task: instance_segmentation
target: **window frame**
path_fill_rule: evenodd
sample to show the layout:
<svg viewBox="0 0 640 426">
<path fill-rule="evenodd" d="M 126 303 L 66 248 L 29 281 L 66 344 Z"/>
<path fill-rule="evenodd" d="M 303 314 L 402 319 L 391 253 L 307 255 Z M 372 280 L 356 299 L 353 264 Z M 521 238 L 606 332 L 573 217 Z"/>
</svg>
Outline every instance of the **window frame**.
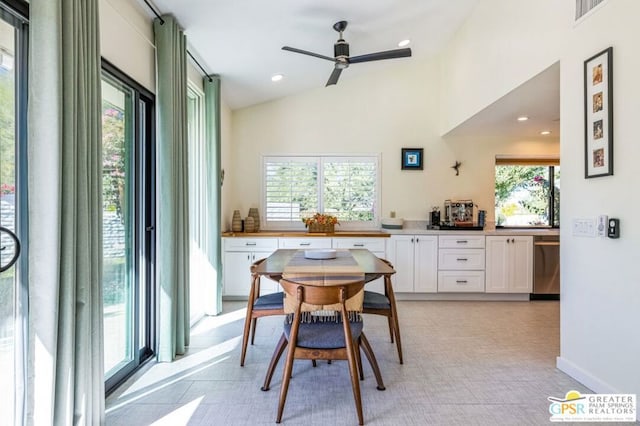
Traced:
<svg viewBox="0 0 640 426">
<path fill-rule="evenodd" d="M 28 287 L 29 273 L 29 246 L 27 237 L 29 233 L 28 214 L 28 138 L 27 115 L 29 54 L 29 3 L 21 0 L 0 0 L 0 18 L 14 27 L 15 47 L 14 55 L 15 115 L 15 205 L 16 209 L 15 224 L 15 232 L 20 240 L 21 254 L 14 267 L 18 282 L 14 296 L 14 325 L 15 329 L 14 350 L 14 388 L 7 391 L 13 393 L 13 421 L 19 424 L 26 422 L 27 408 L 28 370 L 29 291 Z"/>
<path fill-rule="evenodd" d="M 134 275 L 134 293 L 133 310 L 135 325 L 132 341 L 137 350 L 134 351 L 134 359 L 112 375 L 105 377 L 105 391 L 107 396 L 136 371 L 141 367 L 143 363 L 154 355 L 155 341 L 155 217 L 156 184 L 155 173 L 155 95 L 107 60 L 101 58 L 101 78 L 107 77 L 133 90 L 134 126 L 133 167 L 135 209 L 133 213 L 134 218 L 134 242 L 132 249 L 135 254 Z M 141 304 L 141 285 L 144 286 L 145 297 Z M 144 309 L 144 319 L 140 319 L 140 312 Z M 139 107 L 142 102 L 145 106 L 144 111 Z M 145 126 L 140 125 L 143 117 Z M 139 344 L 144 340 L 144 346 Z"/>
<path fill-rule="evenodd" d="M 495 210 L 495 178 L 496 172 L 495 168 L 499 166 L 535 166 L 547 168 L 549 187 L 549 193 L 547 205 L 549 213 L 546 224 L 542 225 L 529 225 L 525 226 L 511 225 L 507 226 L 501 225 L 497 225 L 497 217 L 494 210 L 494 220 L 496 224 L 496 228 L 505 229 L 551 228 L 552 229 L 559 229 L 559 217 L 556 218 L 556 199 L 555 168 L 560 166 L 560 159 L 556 156 L 501 156 L 497 155 L 495 159 L 494 170 L 494 208 Z"/>
<path fill-rule="evenodd" d="M 318 164 L 318 180 L 316 184 L 316 193 L 318 212 L 324 212 L 324 166 L 325 162 L 338 159 L 360 159 L 364 161 L 375 163 L 375 181 L 374 190 L 375 192 L 373 213 L 374 217 L 372 221 L 340 221 L 339 229 L 344 231 L 353 230 L 377 230 L 380 226 L 381 182 L 381 154 L 363 153 L 346 154 L 343 153 L 339 154 L 263 154 L 261 160 L 261 200 L 260 204 L 262 211 L 260 228 L 268 230 L 290 230 L 303 231 L 306 229 L 303 221 L 267 221 L 267 213 L 266 199 L 267 193 L 266 164 L 268 160 L 274 161 L 279 159 L 286 160 L 296 159 L 313 160 Z"/>
</svg>

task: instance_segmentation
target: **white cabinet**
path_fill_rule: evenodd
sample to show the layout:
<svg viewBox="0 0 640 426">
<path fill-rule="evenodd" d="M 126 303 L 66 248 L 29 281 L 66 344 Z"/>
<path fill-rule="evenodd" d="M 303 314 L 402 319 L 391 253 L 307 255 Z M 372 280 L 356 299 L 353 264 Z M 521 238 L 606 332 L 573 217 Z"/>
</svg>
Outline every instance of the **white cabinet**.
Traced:
<svg viewBox="0 0 640 426">
<path fill-rule="evenodd" d="M 438 241 L 437 236 L 425 235 L 393 235 L 389 238 L 387 250 L 388 259 L 394 266 L 396 273 L 392 278 L 395 292 L 420 293 L 430 293 L 437 292 Z"/>
<path fill-rule="evenodd" d="M 531 293 L 533 281 L 533 236 L 486 236 L 486 292 L 497 293 Z"/>
<path fill-rule="evenodd" d="M 485 292 L 485 235 L 440 235 L 439 239 L 438 264 L 438 292 Z"/>
<path fill-rule="evenodd" d="M 386 242 L 387 238 L 366 237 L 362 238 L 340 237 L 342 238 L 333 238 L 333 248 L 338 249 L 366 249 L 372 252 L 376 256 L 383 259 L 386 259 Z M 384 280 L 382 277 L 366 284 L 366 290 L 375 291 L 380 293 L 384 293 Z M 392 275 L 392 282 L 394 279 Z"/>
<path fill-rule="evenodd" d="M 250 289 L 251 272 L 250 271 L 251 264 L 260 259 L 265 258 L 272 254 L 278 247 L 278 240 L 275 238 L 223 238 L 224 251 L 223 266 L 223 296 L 248 297 Z M 265 294 L 277 291 L 279 284 L 267 278 L 261 278 L 261 294 Z"/>
</svg>

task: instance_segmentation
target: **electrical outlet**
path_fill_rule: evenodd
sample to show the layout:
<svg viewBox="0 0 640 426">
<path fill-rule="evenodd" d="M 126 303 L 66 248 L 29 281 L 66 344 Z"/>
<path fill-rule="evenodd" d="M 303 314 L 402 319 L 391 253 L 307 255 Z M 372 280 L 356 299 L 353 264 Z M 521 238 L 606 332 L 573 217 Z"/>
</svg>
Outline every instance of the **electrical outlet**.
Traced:
<svg viewBox="0 0 640 426">
<path fill-rule="evenodd" d="M 582 237 L 590 237 L 592 238 L 596 236 L 596 220 L 592 218 L 574 218 L 572 222 L 572 232 L 573 236 Z"/>
</svg>

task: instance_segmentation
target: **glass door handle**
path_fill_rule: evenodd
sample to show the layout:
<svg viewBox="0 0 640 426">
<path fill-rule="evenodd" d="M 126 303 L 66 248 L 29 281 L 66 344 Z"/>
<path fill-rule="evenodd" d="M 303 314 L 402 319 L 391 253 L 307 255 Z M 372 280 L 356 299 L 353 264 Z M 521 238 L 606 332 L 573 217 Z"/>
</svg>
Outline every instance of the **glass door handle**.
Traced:
<svg viewBox="0 0 640 426">
<path fill-rule="evenodd" d="M 0 233 L 4 232 L 4 233 L 8 234 L 10 238 L 14 241 L 15 247 L 13 255 L 9 261 L 5 266 L 0 265 L 0 272 L 4 272 L 13 266 L 17 260 L 19 256 L 21 247 L 20 248 L 20 243 L 18 238 L 14 232 L 7 228 L 0 226 Z M 0 246 L 0 251 L 3 251 L 8 247 L 4 246 Z"/>
</svg>

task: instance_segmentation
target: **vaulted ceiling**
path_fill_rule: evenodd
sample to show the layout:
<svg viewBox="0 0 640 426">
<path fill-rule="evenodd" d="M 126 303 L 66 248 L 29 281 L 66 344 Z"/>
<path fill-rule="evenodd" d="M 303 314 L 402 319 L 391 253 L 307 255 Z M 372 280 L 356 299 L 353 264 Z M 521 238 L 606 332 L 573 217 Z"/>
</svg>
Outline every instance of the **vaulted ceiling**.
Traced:
<svg viewBox="0 0 640 426">
<path fill-rule="evenodd" d="M 207 71 L 221 75 L 225 100 L 232 110 L 324 86 L 333 68 L 333 63 L 321 59 L 280 50 L 286 45 L 332 57 L 334 44 L 339 37 L 332 27 L 337 21 L 345 20 L 349 23 L 343 38 L 349 43 L 351 56 L 399 48 L 397 43 L 409 38 L 413 57 L 357 64 L 353 64 L 343 72 L 340 81 L 356 78 L 360 74 L 393 67 L 397 61 L 418 60 L 440 52 L 472 11 L 478 0 L 369 0 L 365 2 L 349 0 L 237 0 L 152 0 L 159 12 L 173 14 L 184 29 L 192 52 Z M 283 74 L 284 78 L 275 84 L 270 80 L 274 74 Z M 335 86 L 330 86 L 325 90 L 339 90 L 340 82 Z"/>
</svg>

